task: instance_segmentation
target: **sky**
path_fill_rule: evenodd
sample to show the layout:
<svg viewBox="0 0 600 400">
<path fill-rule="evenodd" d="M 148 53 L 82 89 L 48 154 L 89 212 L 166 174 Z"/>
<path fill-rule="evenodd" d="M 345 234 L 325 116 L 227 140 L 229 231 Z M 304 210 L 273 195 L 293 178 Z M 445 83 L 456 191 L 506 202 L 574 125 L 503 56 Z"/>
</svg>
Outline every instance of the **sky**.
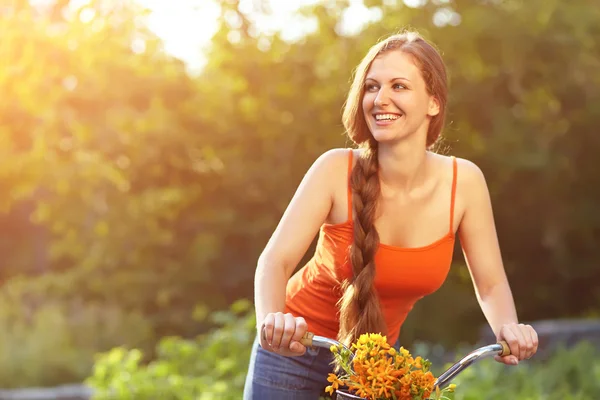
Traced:
<svg viewBox="0 0 600 400">
<path fill-rule="evenodd" d="M 163 39 L 166 51 L 176 57 L 184 60 L 191 72 L 200 70 L 205 62 L 202 52 L 217 29 L 217 20 L 220 10 L 216 2 L 212 0 L 134 0 L 152 11 L 148 21 L 150 29 Z M 316 3 L 320 0 L 269 0 L 273 16 L 263 17 L 256 20 L 258 28 L 265 32 L 279 31 L 285 39 L 294 40 L 316 29 L 316 23 L 293 14 L 299 7 Z M 377 10 L 369 10 L 363 5 L 362 0 L 351 0 L 351 6 L 343 16 L 342 29 L 345 33 L 352 33 L 362 27 L 365 23 L 378 20 L 381 16 Z M 240 0 L 240 9 L 252 18 L 256 18 L 257 14 L 253 12 L 256 0 Z M 411 0 L 417 3 L 421 0 Z"/>
</svg>

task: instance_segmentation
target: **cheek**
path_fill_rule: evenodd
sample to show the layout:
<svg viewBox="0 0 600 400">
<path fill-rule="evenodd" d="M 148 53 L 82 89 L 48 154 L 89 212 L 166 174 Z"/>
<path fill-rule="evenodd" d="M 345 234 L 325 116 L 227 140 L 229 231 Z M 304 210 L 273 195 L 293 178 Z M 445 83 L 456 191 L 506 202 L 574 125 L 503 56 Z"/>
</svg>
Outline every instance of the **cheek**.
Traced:
<svg viewBox="0 0 600 400">
<path fill-rule="evenodd" d="M 364 112 L 366 112 L 372 108 L 373 102 L 372 95 L 366 94 L 363 96 L 362 103 L 362 107 Z"/>
<path fill-rule="evenodd" d="M 426 113 L 428 112 L 429 108 L 429 97 L 427 96 L 415 96 L 414 103 L 415 103 L 415 107 L 417 107 L 421 109 Z"/>
<path fill-rule="evenodd" d="M 419 98 L 408 93 L 400 94 L 393 99 L 396 106 L 407 114 L 412 117 L 422 114 L 426 114 L 428 109 L 428 105 Z"/>
</svg>

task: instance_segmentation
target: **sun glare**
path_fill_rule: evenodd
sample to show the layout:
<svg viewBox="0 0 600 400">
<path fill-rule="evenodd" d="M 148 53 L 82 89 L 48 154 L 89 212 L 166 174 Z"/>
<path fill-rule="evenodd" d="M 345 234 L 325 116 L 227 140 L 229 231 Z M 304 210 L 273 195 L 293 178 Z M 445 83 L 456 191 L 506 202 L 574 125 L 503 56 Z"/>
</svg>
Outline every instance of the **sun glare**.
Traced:
<svg viewBox="0 0 600 400">
<path fill-rule="evenodd" d="M 148 20 L 149 28 L 157 34 L 164 42 L 165 50 L 174 56 L 183 60 L 187 63 L 189 69 L 193 71 L 201 68 L 205 62 L 202 52 L 203 47 L 207 45 L 218 28 L 218 20 L 220 13 L 220 8 L 216 2 L 209 0 L 196 1 L 190 0 L 167 1 L 163 0 L 135 0 L 141 5 L 150 10 Z"/>
<path fill-rule="evenodd" d="M 134 0 L 151 11 L 148 21 L 150 27 L 164 42 L 165 50 L 174 56 L 185 61 L 190 71 L 199 71 L 206 62 L 202 49 L 208 44 L 218 28 L 218 19 L 220 15 L 220 7 L 217 1 L 211 0 Z M 276 32 L 280 32 L 284 40 L 294 41 L 309 33 L 314 32 L 317 28 L 316 20 L 298 15 L 297 11 L 300 7 L 314 4 L 324 0 L 270 0 L 268 4 L 270 11 L 267 15 L 257 11 L 257 0 L 240 0 L 239 7 L 262 33 L 270 34 Z M 350 6 L 345 12 L 341 21 L 341 32 L 348 34 L 356 34 L 361 30 L 365 23 L 375 21 L 381 18 L 381 13 L 377 8 L 369 9 L 363 5 L 362 0 L 350 0 Z"/>
</svg>

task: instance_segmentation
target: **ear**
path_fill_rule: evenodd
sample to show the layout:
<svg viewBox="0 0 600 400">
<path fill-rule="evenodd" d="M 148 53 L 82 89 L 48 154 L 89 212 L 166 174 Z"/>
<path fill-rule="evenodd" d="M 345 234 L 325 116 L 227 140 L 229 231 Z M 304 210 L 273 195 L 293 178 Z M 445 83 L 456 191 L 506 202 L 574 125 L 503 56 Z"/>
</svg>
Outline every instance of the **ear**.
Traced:
<svg viewBox="0 0 600 400">
<path fill-rule="evenodd" d="M 428 110 L 428 115 L 432 117 L 438 115 L 440 111 L 440 104 L 436 96 L 430 96 Z"/>
</svg>

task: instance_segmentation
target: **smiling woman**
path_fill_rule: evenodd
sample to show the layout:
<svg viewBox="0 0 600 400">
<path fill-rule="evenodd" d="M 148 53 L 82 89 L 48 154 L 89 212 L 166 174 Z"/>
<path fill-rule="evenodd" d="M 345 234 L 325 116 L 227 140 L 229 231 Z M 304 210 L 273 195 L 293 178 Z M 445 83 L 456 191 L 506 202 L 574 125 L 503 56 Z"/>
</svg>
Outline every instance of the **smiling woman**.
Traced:
<svg viewBox="0 0 600 400">
<path fill-rule="evenodd" d="M 255 297 L 257 321 L 257 339 L 253 349 L 244 398 L 248 400 L 290 398 L 301 400 L 315 400 L 327 384 L 326 377 L 331 370 L 332 354 L 310 352 L 300 341 L 308 329 L 320 336 L 337 339 L 348 347 L 363 333 L 380 333 L 395 344 L 406 318 L 416 303 L 442 286 L 450 269 L 456 237 L 460 235 L 461 243 L 481 307 L 498 339 L 509 342 L 512 354 L 496 358 L 501 362 L 515 365 L 520 360 L 531 357 L 537 351 L 537 335 L 531 327 L 519 323 L 500 254 L 487 186 L 481 170 L 470 161 L 436 154 L 430 150 L 442 133 L 447 103 L 447 76 L 443 60 L 434 46 L 415 32 L 408 31 L 388 38 L 374 45 L 358 66 L 344 107 L 343 122 L 348 135 L 359 149 L 334 149 L 323 154 L 308 171 L 259 259 L 255 277 Z M 292 276 L 293 272 L 317 233 L 319 238 L 314 255 L 307 264 Z"/>
</svg>

